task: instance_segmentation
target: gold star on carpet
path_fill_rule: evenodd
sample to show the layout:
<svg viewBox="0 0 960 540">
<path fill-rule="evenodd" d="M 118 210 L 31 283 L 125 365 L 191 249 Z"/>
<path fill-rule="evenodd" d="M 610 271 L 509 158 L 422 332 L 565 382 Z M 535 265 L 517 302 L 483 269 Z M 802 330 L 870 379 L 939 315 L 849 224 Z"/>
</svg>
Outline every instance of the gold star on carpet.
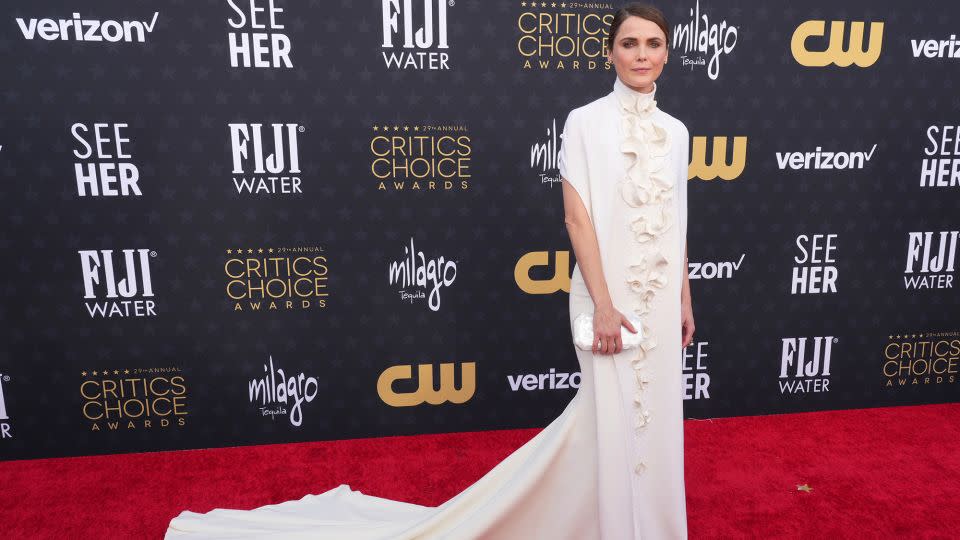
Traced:
<svg viewBox="0 0 960 540">
<path fill-rule="evenodd" d="M 409 127 L 405 125 L 404 127 L 403 125 L 403 131 L 409 131 Z"/>
<path fill-rule="evenodd" d="M 92 374 L 93 376 L 97 376 L 97 371 L 93 371 Z"/>
<path fill-rule="evenodd" d="M 383 126 L 382 129 L 384 131 L 389 131 L 389 126 Z"/>
<path fill-rule="evenodd" d="M 82 376 L 86 377 L 87 376 L 87 372 L 85 371 L 83 371 L 81 372 Z"/>
<path fill-rule="evenodd" d="M 232 254 L 232 250 L 231 249 L 227 249 L 226 252 L 228 254 Z"/>
<path fill-rule="evenodd" d="M 273 253 L 274 251 L 274 249 L 273 248 L 269 248 L 268 251 L 269 253 Z"/>
<path fill-rule="evenodd" d="M 129 374 L 130 372 L 130 370 L 129 369 L 125 369 L 124 372 L 124 374 Z"/>
<path fill-rule="evenodd" d="M 249 249 L 247 249 L 247 253 L 250 254 L 254 253 L 252 248 Z"/>
<path fill-rule="evenodd" d="M 801 485 L 797 485 L 797 490 L 800 491 L 808 492 L 809 493 L 813 491 L 813 487 L 812 489 L 808 484 L 805 484 Z"/>
<path fill-rule="evenodd" d="M 378 130 L 379 132 L 379 127 L 375 125 L 373 127 L 373 131 L 377 132 Z"/>
<path fill-rule="evenodd" d="M 393 131 L 399 131 L 399 126 L 395 125 L 393 127 Z"/>
<path fill-rule="evenodd" d="M 261 248 L 259 248 L 258 251 L 258 253 L 262 253 L 265 251 Z"/>
<path fill-rule="evenodd" d="M 419 126 L 414 126 L 414 131 L 419 131 L 420 127 L 419 129 Z"/>
<path fill-rule="evenodd" d="M 112 372 L 116 375 L 120 374 L 120 371 L 119 370 L 115 370 Z"/>
</svg>

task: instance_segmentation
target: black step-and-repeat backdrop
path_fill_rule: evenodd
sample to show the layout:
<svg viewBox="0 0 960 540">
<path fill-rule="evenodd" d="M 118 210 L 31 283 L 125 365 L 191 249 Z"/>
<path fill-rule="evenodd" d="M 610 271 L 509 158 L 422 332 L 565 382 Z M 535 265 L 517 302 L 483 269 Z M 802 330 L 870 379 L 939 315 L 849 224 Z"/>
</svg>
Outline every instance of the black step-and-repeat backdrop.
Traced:
<svg viewBox="0 0 960 540">
<path fill-rule="evenodd" d="M 0 243 L 3 248 L 0 379 L 0 457 L 11 459 L 538 426 L 557 416 L 581 383 L 568 327 L 567 292 L 574 262 L 563 222 L 557 156 L 567 112 L 611 91 L 616 72 L 605 61 L 605 32 L 615 6 L 607 3 L 452 0 L 313 1 L 265 0 L 117 1 L 31 1 L 6 5 L 0 23 L 0 104 Z M 785 8 L 747 0 L 685 0 L 662 4 L 670 23 L 670 62 L 658 85 L 658 105 L 684 122 L 691 132 L 689 255 L 697 335 L 682 357 L 686 417 L 698 418 L 950 401 L 960 398 L 960 296 L 957 282 L 960 193 L 960 5 L 817 0 Z"/>
</svg>

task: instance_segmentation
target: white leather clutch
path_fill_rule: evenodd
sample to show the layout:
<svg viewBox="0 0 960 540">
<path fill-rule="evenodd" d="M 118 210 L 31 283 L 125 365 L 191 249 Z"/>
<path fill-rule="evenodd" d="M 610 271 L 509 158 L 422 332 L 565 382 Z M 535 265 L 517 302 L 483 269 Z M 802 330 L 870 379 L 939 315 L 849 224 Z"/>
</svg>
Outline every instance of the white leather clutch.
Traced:
<svg viewBox="0 0 960 540">
<path fill-rule="evenodd" d="M 582 350 L 591 351 L 593 347 L 594 328 L 593 327 L 593 314 L 581 313 L 574 319 L 573 326 L 573 340 L 575 345 Z M 628 319 L 637 331 L 637 333 L 633 333 L 625 327 L 621 325 L 621 341 L 624 350 L 630 349 L 638 347 L 643 338 L 641 321 L 639 317 L 635 315 L 628 315 Z"/>
</svg>

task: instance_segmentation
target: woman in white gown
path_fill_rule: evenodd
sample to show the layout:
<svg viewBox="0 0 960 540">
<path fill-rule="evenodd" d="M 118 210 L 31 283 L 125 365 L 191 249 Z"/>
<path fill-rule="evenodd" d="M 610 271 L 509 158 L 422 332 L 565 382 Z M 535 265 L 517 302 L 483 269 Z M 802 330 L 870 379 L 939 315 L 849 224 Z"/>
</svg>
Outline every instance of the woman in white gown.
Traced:
<svg viewBox="0 0 960 540">
<path fill-rule="evenodd" d="M 494 539 L 603 540 L 687 538 L 683 461 L 681 347 L 692 340 L 693 320 L 686 266 L 686 191 L 689 136 L 684 124 L 655 107 L 655 82 L 667 61 L 668 27 L 659 10 L 633 3 L 616 12 L 609 35 L 609 60 L 618 74 L 611 93 L 571 112 L 566 121 L 560 155 L 566 223 L 577 260 L 570 287 L 570 324 L 581 313 L 594 314 L 594 350 L 576 350 L 582 374 L 582 385 L 561 416 L 468 488 L 438 507 L 426 507 L 362 494 L 344 485 L 323 493 L 247 511 L 219 509 L 203 514 L 184 511 L 170 522 L 166 538 L 455 539 L 489 538 Z M 641 346 L 622 350 L 621 327 L 634 330 L 624 313 L 640 316 Z"/>
</svg>

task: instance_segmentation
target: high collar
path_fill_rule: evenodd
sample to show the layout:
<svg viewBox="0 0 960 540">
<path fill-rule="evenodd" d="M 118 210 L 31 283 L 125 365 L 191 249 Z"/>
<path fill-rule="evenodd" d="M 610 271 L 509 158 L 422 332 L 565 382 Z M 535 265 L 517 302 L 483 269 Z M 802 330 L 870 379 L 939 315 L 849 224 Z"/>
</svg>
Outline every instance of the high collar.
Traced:
<svg viewBox="0 0 960 540">
<path fill-rule="evenodd" d="M 653 89 L 648 93 L 639 92 L 631 88 L 622 82 L 618 75 L 614 83 L 613 90 L 621 106 L 625 111 L 637 114 L 642 114 L 651 112 L 656 106 L 655 95 L 657 87 L 655 81 L 653 84 Z"/>
</svg>

